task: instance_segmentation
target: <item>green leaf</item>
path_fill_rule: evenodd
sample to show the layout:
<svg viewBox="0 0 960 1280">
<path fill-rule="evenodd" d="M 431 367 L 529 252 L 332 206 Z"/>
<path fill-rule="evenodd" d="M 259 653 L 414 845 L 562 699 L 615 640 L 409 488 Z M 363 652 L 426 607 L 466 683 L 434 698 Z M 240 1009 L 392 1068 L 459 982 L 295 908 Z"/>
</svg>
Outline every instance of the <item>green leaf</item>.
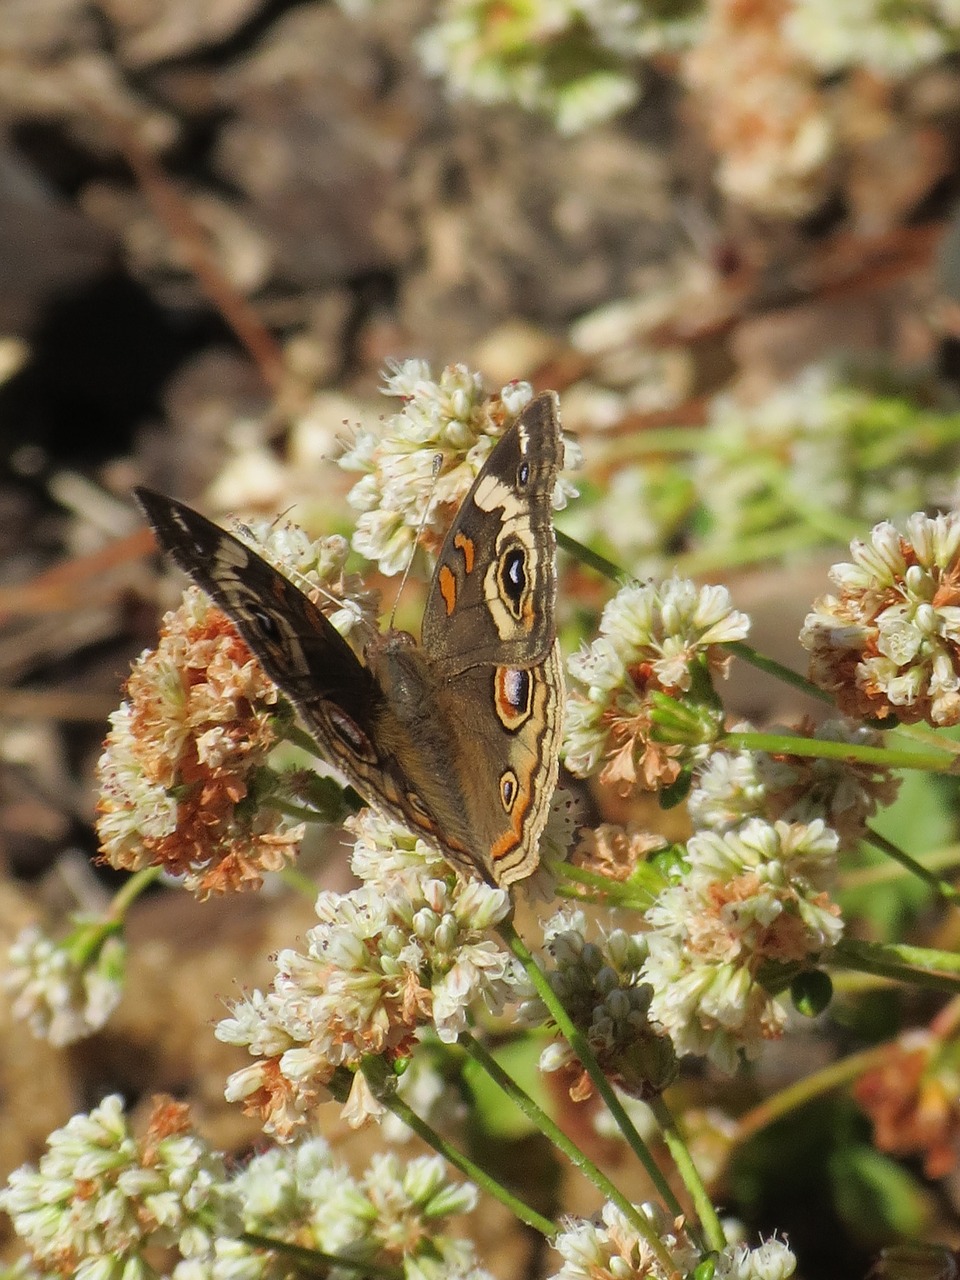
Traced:
<svg viewBox="0 0 960 1280">
<path fill-rule="evenodd" d="M 827 1167 L 838 1212 L 856 1238 L 871 1246 L 878 1246 L 896 1239 L 919 1236 L 930 1217 L 932 1205 L 929 1197 L 917 1180 L 891 1158 L 864 1144 L 854 1143 L 835 1150 L 829 1158 Z"/>
</svg>

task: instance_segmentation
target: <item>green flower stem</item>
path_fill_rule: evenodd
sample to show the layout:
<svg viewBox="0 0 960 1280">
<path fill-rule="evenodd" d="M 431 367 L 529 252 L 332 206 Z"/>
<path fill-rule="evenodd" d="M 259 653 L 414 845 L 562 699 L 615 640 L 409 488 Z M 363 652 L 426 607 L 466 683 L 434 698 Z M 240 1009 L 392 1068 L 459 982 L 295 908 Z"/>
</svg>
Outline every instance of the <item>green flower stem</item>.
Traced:
<svg viewBox="0 0 960 1280">
<path fill-rule="evenodd" d="M 308 876 L 299 870 L 296 866 L 289 865 L 281 868 L 277 874 L 283 883 L 300 895 L 312 901 L 316 901 L 319 891 L 317 884 Z"/>
<path fill-rule="evenodd" d="M 662 1097 L 655 1097 L 647 1103 L 653 1112 L 663 1133 L 664 1139 L 683 1182 L 689 1192 L 702 1227 L 706 1243 L 711 1250 L 722 1250 L 728 1243 L 718 1215 L 692 1159 L 689 1149 L 677 1126 L 673 1116 Z"/>
<path fill-rule="evenodd" d="M 830 951 L 830 962 L 842 967 L 893 978 L 901 982 L 914 984 L 955 994 L 960 993 L 960 954 L 899 944 L 884 944 L 844 939 Z"/>
<path fill-rule="evenodd" d="M 134 901 L 152 884 L 158 880 L 162 872 L 162 868 L 158 866 L 150 866 L 134 873 L 130 877 L 113 897 L 109 911 L 110 920 L 121 925 L 127 911 Z"/>
<path fill-rule="evenodd" d="M 330 825 L 330 818 L 314 809 L 276 798 L 271 798 L 270 807 L 280 813 L 301 822 L 322 825 Z"/>
<path fill-rule="evenodd" d="M 745 662 L 806 694 L 834 706 L 834 699 L 829 693 L 821 689 L 805 677 L 773 659 L 759 653 L 743 641 L 731 641 L 720 646 Z"/>
<path fill-rule="evenodd" d="M 845 871 L 841 880 L 844 888 L 863 888 L 891 882 L 906 874 L 905 868 L 887 863 Z M 918 864 L 926 871 L 932 873 L 954 869 L 960 866 L 960 844 L 954 844 L 924 855 L 924 861 Z"/>
<path fill-rule="evenodd" d="M 945 773 L 952 772 L 956 762 L 955 757 L 939 752 L 906 751 L 783 734 L 769 734 L 749 732 L 732 732 L 722 736 L 716 744 L 721 747 L 836 760 L 848 763 L 860 763 L 893 769 L 915 769 L 923 771 Z"/>
<path fill-rule="evenodd" d="M 733 1141 L 737 1145 L 742 1144 L 757 1133 L 814 1099 L 850 1083 L 869 1069 L 883 1064 L 889 1056 L 891 1045 L 886 1043 L 847 1057 L 792 1084 L 767 1098 L 757 1106 L 739 1117 Z"/>
<path fill-rule="evenodd" d="M 723 545 L 690 552 L 671 559 L 671 569 L 682 577 L 701 576 L 778 559 L 787 553 L 794 553 L 806 546 L 822 546 L 824 536 L 810 526 L 793 525 L 785 529 L 770 530 L 742 537 Z"/>
<path fill-rule="evenodd" d="M 457 1149 L 418 1115 L 390 1088 L 385 1088 L 380 1060 L 373 1060 L 362 1063 L 362 1069 L 370 1084 L 376 1098 L 435 1151 L 473 1183 L 503 1204 L 520 1220 L 550 1240 L 557 1234 L 557 1226 L 513 1194 L 481 1167 Z M 327 1086 L 338 1101 L 345 1102 L 349 1091 L 345 1078 L 339 1088 L 337 1076 Z"/>
<path fill-rule="evenodd" d="M 297 722 L 292 720 L 283 724 L 282 735 L 285 740 L 300 748 L 316 759 L 326 760 L 320 751 L 316 742 Z"/>
<path fill-rule="evenodd" d="M 244 1231 L 237 1238 L 253 1247 L 268 1250 L 291 1260 L 296 1266 L 298 1273 L 314 1274 L 318 1276 L 328 1276 L 331 1269 L 344 1270 L 375 1277 L 379 1280 L 403 1280 L 405 1270 L 398 1266 L 383 1266 L 367 1261 L 343 1258 L 256 1233 Z"/>
<path fill-rule="evenodd" d="M 599 1066 L 583 1034 L 574 1024 L 523 940 L 509 921 L 504 921 L 496 930 L 507 947 L 520 962 L 560 1032 L 568 1042 L 609 1109 L 622 1135 L 640 1161 L 670 1211 L 675 1214 L 683 1213 L 680 1204 Z"/>
<path fill-rule="evenodd" d="M 619 585 L 628 579 L 629 575 L 610 560 L 589 548 L 570 536 L 557 529 L 556 534 L 558 545 L 580 563 L 595 570 L 600 575 Z"/>
<path fill-rule="evenodd" d="M 635 1225 L 655 1252 L 662 1265 L 669 1267 L 669 1258 L 651 1224 L 598 1168 L 539 1106 L 501 1067 L 481 1043 L 468 1033 L 462 1033 L 458 1041 L 468 1054 L 491 1078 L 549 1141 L 562 1151 L 582 1174 Z"/>
<path fill-rule="evenodd" d="M 943 898 L 955 902 L 960 900 L 960 891 L 947 881 L 942 879 L 929 869 L 879 833 L 868 827 L 865 835 L 865 839 L 898 863 L 908 871 L 926 883 Z"/>
</svg>

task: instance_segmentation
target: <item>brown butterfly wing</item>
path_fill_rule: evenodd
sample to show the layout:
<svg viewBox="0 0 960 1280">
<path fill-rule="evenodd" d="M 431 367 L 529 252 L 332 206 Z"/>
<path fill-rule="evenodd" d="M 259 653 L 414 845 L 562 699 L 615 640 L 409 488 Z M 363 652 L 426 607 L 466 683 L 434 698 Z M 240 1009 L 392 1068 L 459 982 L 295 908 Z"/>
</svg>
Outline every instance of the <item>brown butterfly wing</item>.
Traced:
<svg viewBox="0 0 960 1280">
<path fill-rule="evenodd" d="M 423 645 L 439 677 L 450 679 L 479 664 L 528 667 L 544 660 L 555 638 L 555 537 L 552 524 L 552 497 L 563 452 L 556 393 L 547 391 L 530 402 L 494 448 L 463 503 L 441 549 L 422 624 Z"/>
</svg>

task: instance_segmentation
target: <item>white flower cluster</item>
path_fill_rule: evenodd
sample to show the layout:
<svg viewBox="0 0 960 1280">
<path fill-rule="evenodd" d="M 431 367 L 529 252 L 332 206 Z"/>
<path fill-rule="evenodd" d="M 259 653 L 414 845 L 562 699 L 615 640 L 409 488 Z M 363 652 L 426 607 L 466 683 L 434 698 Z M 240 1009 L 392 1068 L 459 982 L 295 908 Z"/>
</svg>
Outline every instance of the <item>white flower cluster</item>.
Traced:
<svg viewBox="0 0 960 1280">
<path fill-rule="evenodd" d="M 673 1276 L 694 1275 L 700 1259 L 680 1220 L 673 1222 L 659 1206 L 645 1204 L 637 1207 L 654 1227 L 670 1259 L 671 1270 L 667 1271 L 637 1229 L 617 1207 L 607 1202 L 596 1220 L 570 1221 L 554 1240 L 554 1247 L 563 1260 L 563 1265 L 549 1280 L 595 1280 L 599 1277 L 615 1277 L 619 1280 L 673 1280 Z M 711 1275 L 717 1280 L 786 1280 L 795 1273 L 796 1260 L 784 1243 L 773 1238 L 754 1249 L 741 1245 L 729 1245 L 713 1257 Z"/>
<path fill-rule="evenodd" d="M 69 937 L 55 942 L 34 925 L 18 934 L 8 953 L 8 967 L 3 983 L 14 996 L 12 1010 L 14 1017 L 26 1021 L 35 1035 L 58 1048 L 87 1037 L 104 1026 L 122 997 L 126 952 L 125 943 L 119 935 L 94 922 L 80 923 Z"/>
<path fill-rule="evenodd" d="M 507 415 L 516 415 L 533 395 L 527 383 L 508 384 L 493 403 L 485 397 L 480 376 L 460 364 L 447 366 L 435 381 L 425 360 L 408 360 L 396 366 L 384 382 L 383 393 L 404 398 L 403 409 L 373 427 L 359 431 L 353 445 L 339 458 L 342 468 L 366 473 L 351 489 L 347 500 L 360 513 L 352 541 L 354 550 L 377 563 L 382 573 L 392 575 L 408 565 L 419 529 L 427 516 L 424 532 L 437 550 L 451 514 L 458 508 L 502 430 Z M 499 421 L 490 413 L 494 407 L 501 416 Z"/>
<path fill-rule="evenodd" d="M 227 1097 L 244 1101 L 264 1118 L 266 1129 L 285 1139 L 302 1123 L 339 1066 L 356 1071 L 365 1055 L 383 1056 L 389 1061 L 407 1054 L 423 1029 L 429 1027 L 442 1041 L 451 1042 L 468 1026 L 470 1011 L 479 1001 L 496 1010 L 513 994 L 518 981 L 515 962 L 485 934 L 511 911 L 507 891 L 433 871 L 436 854 L 415 872 L 415 838 L 399 827 L 391 828 L 399 851 L 394 867 L 396 875 L 368 882 L 348 894 L 322 893 L 317 900 L 318 924 L 307 933 L 304 951 L 284 950 L 277 958 L 277 975 L 270 993 L 255 992 L 234 1006 L 233 1017 L 220 1022 L 216 1035 L 226 1042 L 246 1046 L 258 1061 L 230 1076 Z M 344 1116 L 357 1125 L 384 1112 L 358 1070 Z M 357 824 L 363 832 L 358 866 L 368 861 L 370 843 L 383 844 L 392 825 L 374 815 Z"/>
<path fill-rule="evenodd" d="M 282 1254 L 240 1238 L 244 1232 L 346 1259 L 350 1267 L 329 1269 L 331 1276 L 346 1280 L 365 1261 L 373 1270 L 401 1268 L 408 1280 L 490 1280 L 477 1263 L 473 1243 L 444 1234 L 446 1219 L 474 1208 L 477 1190 L 469 1183 L 450 1184 L 442 1158 L 422 1156 L 403 1161 L 392 1155 L 377 1155 L 359 1178 L 333 1160 L 328 1144 L 319 1136 L 258 1155 L 229 1175 L 222 1160 L 191 1129 L 183 1106 L 160 1099 L 145 1139 L 137 1141 L 127 1125 L 119 1096 L 108 1097 L 88 1115 L 78 1115 L 52 1134 L 38 1168 L 25 1166 L 12 1175 L 0 1201 L 30 1253 L 14 1271 L 26 1280 L 68 1275 L 84 1280 L 160 1280 L 149 1260 L 151 1250 L 162 1245 L 180 1255 L 166 1274 L 173 1280 L 273 1280 L 289 1273 Z"/>
<path fill-rule="evenodd" d="M 155 1274 L 141 1255 L 148 1246 L 174 1247 L 185 1260 L 209 1256 L 217 1233 L 239 1229 L 226 1188 L 224 1161 L 182 1124 L 180 1108 L 171 1103 L 155 1112 L 153 1131 L 146 1142 L 137 1142 L 128 1126 L 120 1097 L 112 1094 L 88 1114 L 79 1114 L 51 1135 L 38 1167 L 24 1166 L 13 1173 L 0 1195 L 0 1207 L 6 1211 L 37 1264 L 82 1280 L 146 1280 Z"/>
<path fill-rule="evenodd" d="M 810 962 L 839 941 L 844 927 L 838 909 L 828 895 L 838 844 L 838 836 L 819 819 L 807 824 L 770 823 L 754 818 L 733 832 L 699 832 L 688 841 L 683 877 L 663 890 L 644 915 L 650 928 L 645 940 L 649 952 L 640 976 L 653 987 L 649 1016 L 667 1030 L 679 1054 L 704 1054 L 724 1070 L 734 1071 L 741 1051 L 755 1057 L 763 1041 L 781 1036 L 786 1016 L 784 1008 L 761 984 L 757 974 L 763 962 L 785 966 Z"/>
<path fill-rule="evenodd" d="M 721 586 L 698 586 L 690 580 L 673 578 L 661 583 L 628 584 L 603 608 L 598 638 L 569 659 L 568 670 L 582 688 L 573 690 L 568 700 L 564 730 L 567 768 L 581 776 L 594 772 L 604 757 L 614 757 L 606 770 L 611 778 L 631 785 L 641 779 L 644 786 L 654 786 L 663 776 L 662 759 L 649 740 L 646 697 L 653 690 L 682 695 L 692 687 L 695 663 L 703 659 L 722 670 L 725 656 L 711 647 L 746 637 L 749 617 L 733 609 L 728 589 Z"/>
<path fill-rule="evenodd" d="M 925 719 L 942 727 L 960 722 L 960 593 L 956 584 L 960 563 L 960 514 L 953 512 L 932 517 L 918 511 L 908 518 L 904 536 L 886 520 L 874 527 L 868 543 L 857 540 L 851 544 L 852 562 L 835 564 L 829 574 L 840 594 L 821 597 L 805 620 L 800 642 L 811 652 L 811 680 L 834 693 L 843 710 L 855 715 L 892 715 L 910 722 Z"/>
<path fill-rule="evenodd" d="M 851 848 L 865 835 L 866 823 L 879 807 L 893 803 L 900 783 L 888 770 L 843 760 L 745 750 L 737 752 L 715 751 L 699 771 L 686 803 L 695 828 L 727 831 L 754 817 L 806 823 L 820 818 L 837 832 L 842 847 Z M 815 740 L 876 747 L 883 745 L 882 733 L 843 719 L 822 722 L 812 735 Z M 737 725 L 736 731 L 749 731 L 749 726 Z M 782 729 L 784 737 L 797 731 Z M 782 732 L 776 725 L 767 732 Z"/>
<path fill-rule="evenodd" d="M 669 1043 L 651 1027 L 648 1012 L 653 992 L 640 976 L 647 953 L 644 936 L 615 928 L 595 941 L 588 941 L 586 918 L 581 911 L 566 909 L 557 914 L 545 927 L 544 946 L 556 966 L 547 973 L 550 984 L 576 1026 L 582 1030 L 595 1057 L 620 1088 L 635 1096 L 651 1096 L 662 1091 L 674 1073 L 674 1057 Z M 554 1041 L 543 1050 L 540 1059 L 541 1071 L 558 1071 L 576 1060 L 574 1052 L 565 1040 Z M 521 1006 L 521 1014 L 531 1025 L 542 1026 L 546 1015 L 540 999 L 532 999 Z M 576 1098 L 588 1096 L 592 1089 L 585 1075 L 575 1082 L 570 1094 Z"/>
<path fill-rule="evenodd" d="M 784 21 L 785 36 L 820 70 L 828 74 L 850 67 L 869 67 L 885 76 L 903 76 L 955 49 L 960 41 L 960 4 L 955 0 L 914 0 L 909 4 L 891 4 L 881 0 L 845 0 L 841 6 L 828 0 L 793 0 Z"/>
</svg>

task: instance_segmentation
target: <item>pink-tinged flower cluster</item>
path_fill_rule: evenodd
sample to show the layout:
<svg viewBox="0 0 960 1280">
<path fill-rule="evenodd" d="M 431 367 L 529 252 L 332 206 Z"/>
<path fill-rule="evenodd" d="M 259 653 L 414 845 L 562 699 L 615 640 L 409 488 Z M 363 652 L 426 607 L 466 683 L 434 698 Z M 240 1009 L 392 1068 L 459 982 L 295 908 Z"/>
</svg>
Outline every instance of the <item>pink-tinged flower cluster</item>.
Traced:
<svg viewBox="0 0 960 1280">
<path fill-rule="evenodd" d="M 653 988 L 649 1017 L 668 1032 L 679 1054 L 705 1054 L 721 1068 L 733 1072 L 741 1054 L 756 1056 L 764 1040 L 777 1038 L 783 1033 L 787 1012 L 762 984 L 764 966 L 809 966 L 840 940 L 844 928 L 839 909 L 829 896 L 838 845 L 837 835 L 820 820 L 793 824 L 752 819 L 733 832 L 699 832 L 687 842 L 686 866 L 644 914 L 650 931 L 644 935 L 647 955 L 639 977 Z"/>
<path fill-rule="evenodd" d="M 111 717 L 111 726 L 98 767 L 100 789 L 97 824 L 102 859 L 119 869 L 132 871 L 159 865 L 200 895 L 259 886 L 265 871 L 279 870 L 295 855 L 302 831 L 256 795 L 268 755 L 279 739 L 274 723 L 278 693 L 228 619 L 198 588 L 189 588 L 179 609 L 165 616 L 157 649 L 145 652 L 136 663 L 127 684 L 127 698 Z"/>
<path fill-rule="evenodd" d="M 339 1067 L 355 1071 L 354 1084 L 344 1114 L 355 1126 L 384 1113 L 358 1068 L 365 1057 L 374 1055 L 389 1064 L 408 1056 L 420 1035 L 428 1028 L 449 1043 L 467 1028 L 471 1008 L 480 1003 L 497 1010 L 514 991 L 518 976 L 511 957 L 485 935 L 488 929 L 506 917 L 511 907 L 507 892 L 475 881 L 400 874 L 395 881 L 366 884 L 348 894 L 321 893 L 317 903 L 318 924 L 307 933 L 303 951 L 285 950 L 277 957 L 277 975 L 269 993 L 254 992 L 239 1003 L 217 1029 L 219 1039 L 246 1046 L 257 1061 L 229 1078 L 227 1096 L 261 1118 L 266 1130 L 286 1140 L 304 1123 L 315 1104 L 329 1096 L 326 1087 Z M 398 833 L 397 839 L 415 845 L 415 838 Z"/>
<path fill-rule="evenodd" d="M 889 521 L 875 526 L 868 541 L 851 543 L 852 562 L 835 564 L 829 574 L 839 594 L 821 597 L 805 620 L 800 640 L 811 654 L 810 679 L 834 695 L 841 710 L 854 717 L 894 718 L 903 722 L 927 721 L 940 727 L 960 723 L 960 514 L 953 512 L 930 518 L 920 511 L 908 518 L 903 536 Z"/>
<path fill-rule="evenodd" d="M 653 790 L 674 782 L 684 761 L 699 749 L 676 741 L 666 743 L 653 732 L 653 695 L 666 693 L 683 705 L 701 670 L 723 673 L 729 658 L 718 645 L 746 637 L 750 619 L 733 609 L 728 591 L 722 586 L 699 586 L 688 580 L 673 578 L 661 583 L 628 584 L 603 608 L 598 638 L 569 660 L 568 668 L 576 684 L 568 698 L 564 731 L 567 768 L 582 777 L 600 769 L 600 778 L 625 793 L 634 788 Z"/>
<path fill-rule="evenodd" d="M 0 1200 L 36 1264 L 52 1274 L 84 1280 L 98 1280 L 102 1277 L 155 1275 L 142 1253 L 157 1246 L 175 1249 L 185 1260 L 206 1261 L 219 1231 L 239 1230 L 239 1220 L 233 1212 L 223 1160 L 192 1130 L 185 1107 L 168 1098 L 155 1099 L 149 1126 L 142 1139 L 131 1131 L 118 1095 L 111 1095 L 88 1114 L 78 1114 L 52 1135 L 37 1168 L 25 1165 L 12 1174 Z"/>
<path fill-rule="evenodd" d="M 701 1258 L 688 1233 L 682 1218 L 672 1219 L 656 1204 L 636 1206 L 655 1230 L 664 1253 L 669 1257 L 670 1265 L 666 1268 L 647 1240 L 619 1208 L 607 1202 L 595 1219 L 570 1219 L 554 1240 L 554 1247 L 564 1262 L 548 1280 L 672 1280 L 676 1277 L 696 1275 Z M 796 1259 L 784 1243 L 773 1238 L 752 1249 L 745 1245 L 728 1245 L 711 1257 L 710 1275 L 716 1280 L 786 1280 L 795 1273 Z"/>
</svg>

